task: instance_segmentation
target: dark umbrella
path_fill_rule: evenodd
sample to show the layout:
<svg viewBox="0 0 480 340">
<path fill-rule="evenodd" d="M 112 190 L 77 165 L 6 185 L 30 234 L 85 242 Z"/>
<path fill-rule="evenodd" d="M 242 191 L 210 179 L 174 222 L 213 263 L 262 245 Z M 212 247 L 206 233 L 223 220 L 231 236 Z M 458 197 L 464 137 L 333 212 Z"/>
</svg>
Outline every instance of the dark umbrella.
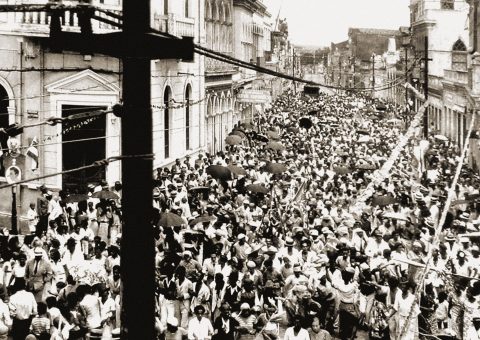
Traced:
<svg viewBox="0 0 480 340">
<path fill-rule="evenodd" d="M 319 112 L 320 111 L 314 110 L 312 111 L 311 111 L 307 114 L 311 116 L 316 116 Z"/>
<path fill-rule="evenodd" d="M 189 189 L 189 191 L 194 193 L 203 192 L 207 192 L 211 189 L 208 187 L 203 186 L 199 186 L 197 187 L 193 187 Z"/>
<path fill-rule="evenodd" d="M 246 190 L 251 192 L 254 193 L 261 193 L 265 194 L 269 192 L 269 189 L 268 189 L 264 186 L 260 184 L 251 184 L 247 186 L 246 185 Z"/>
<path fill-rule="evenodd" d="M 287 171 L 287 167 L 284 164 L 280 163 L 273 163 L 269 162 L 271 163 L 266 164 L 264 168 L 265 171 L 270 173 L 273 174 L 279 174 L 283 173 Z"/>
<path fill-rule="evenodd" d="M 376 109 L 380 111 L 385 111 L 387 108 L 385 104 L 381 103 L 377 105 L 376 104 Z"/>
<path fill-rule="evenodd" d="M 304 117 L 299 120 L 299 126 L 306 129 L 310 129 L 313 125 L 313 123 L 310 118 L 306 117 Z"/>
<path fill-rule="evenodd" d="M 270 139 L 266 136 L 261 134 L 256 134 L 255 136 L 254 134 L 254 139 L 259 141 L 261 142 L 265 142 L 266 144 L 269 140 Z"/>
<path fill-rule="evenodd" d="M 158 224 L 158 226 L 167 227 L 179 226 L 185 224 L 185 222 L 179 215 L 169 212 L 164 213 L 160 214 L 160 218 Z"/>
<path fill-rule="evenodd" d="M 360 164 L 355 167 L 355 168 L 359 170 L 375 170 L 378 168 L 374 165 L 372 164 Z"/>
<path fill-rule="evenodd" d="M 282 144 L 281 143 L 272 141 L 267 144 L 266 148 L 276 151 L 280 151 L 285 150 L 285 146 Z"/>
<path fill-rule="evenodd" d="M 370 134 L 368 130 L 360 129 L 358 129 L 357 132 L 357 134 L 364 135 L 368 135 Z"/>
<path fill-rule="evenodd" d="M 241 137 L 237 135 L 230 135 L 226 137 L 225 141 L 227 145 L 238 145 L 242 143 L 242 137 Z"/>
<path fill-rule="evenodd" d="M 117 194 L 111 191 L 106 190 L 102 190 L 92 194 L 92 198 L 104 199 L 108 200 L 111 199 L 115 200 L 120 198 Z"/>
<path fill-rule="evenodd" d="M 206 173 L 212 176 L 213 178 L 225 180 L 230 180 L 232 176 L 232 174 L 230 170 L 226 167 L 218 165 L 211 165 L 206 169 Z"/>
<path fill-rule="evenodd" d="M 340 175 L 344 175 L 350 173 L 351 171 L 352 170 L 347 167 L 343 166 L 335 166 L 333 169 L 335 173 L 339 174 Z"/>
<path fill-rule="evenodd" d="M 374 196 L 372 201 L 372 205 L 375 206 L 386 206 L 392 204 L 393 204 L 397 201 L 396 200 L 393 196 L 385 195 L 387 196 Z"/>
<path fill-rule="evenodd" d="M 241 176 L 245 176 L 247 175 L 247 171 L 241 167 L 234 165 L 228 165 L 227 167 L 234 175 Z"/>
<path fill-rule="evenodd" d="M 266 135 L 270 138 L 276 140 L 280 140 L 280 137 L 277 132 L 273 131 L 267 131 Z"/>
<path fill-rule="evenodd" d="M 246 139 L 247 137 L 246 133 L 242 130 L 238 130 L 236 129 L 232 131 L 229 135 L 230 136 L 238 136 L 243 139 Z"/>
<path fill-rule="evenodd" d="M 89 196 L 85 194 L 72 194 L 65 198 L 64 202 L 67 203 L 73 203 L 78 202 L 85 201 L 89 199 Z"/>
<path fill-rule="evenodd" d="M 216 219 L 215 218 L 214 216 L 207 215 L 203 215 L 205 216 L 200 216 L 192 220 L 188 223 L 190 226 L 195 225 L 200 223 L 209 222 L 210 222 Z"/>
</svg>

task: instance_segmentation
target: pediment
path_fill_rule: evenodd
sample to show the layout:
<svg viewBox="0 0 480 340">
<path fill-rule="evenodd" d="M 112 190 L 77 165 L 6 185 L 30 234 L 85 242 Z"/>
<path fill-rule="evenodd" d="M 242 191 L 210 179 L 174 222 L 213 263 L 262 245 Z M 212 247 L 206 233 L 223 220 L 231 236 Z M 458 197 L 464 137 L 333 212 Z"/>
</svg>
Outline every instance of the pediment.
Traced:
<svg viewBox="0 0 480 340">
<path fill-rule="evenodd" d="M 110 81 L 91 70 L 86 70 L 59 80 L 46 86 L 46 90 L 51 93 L 65 93 L 72 94 L 76 93 L 81 94 L 98 94 L 96 95 L 105 94 L 111 95 L 113 94 L 117 95 L 120 89 Z"/>
</svg>

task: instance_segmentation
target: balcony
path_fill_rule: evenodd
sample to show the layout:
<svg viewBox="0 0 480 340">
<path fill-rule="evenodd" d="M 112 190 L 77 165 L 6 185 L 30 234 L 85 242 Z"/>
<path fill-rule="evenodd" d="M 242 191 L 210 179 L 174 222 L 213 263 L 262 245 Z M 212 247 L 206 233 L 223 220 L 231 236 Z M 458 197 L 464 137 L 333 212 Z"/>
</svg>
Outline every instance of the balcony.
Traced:
<svg viewBox="0 0 480 340">
<path fill-rule="evenodd" d="M 213 59 L 206 57 L 205 60 L 205 72 L 212 75 L 216 75 L 230 73 L 234 73 L 238 71 L 238 66 L 236 66 L 219 61 L 220 60 Z M 233 57 L 233 53 L 231 52 L 221 52 L 231 57 Z"/>
<path fill-rule="evenodd" d="M 15 33 L 28 36 L 48 36 L 49 32 L 50 16 L 45 12 L 27 12 L 23 13 L 19 12 L 12 12 L 8 13 L 2 13 L 0 16 L 0 32 L 7 32 L 14 35 Z M 61 18 L 63 31 L 80 32 L 77 13 L 66 10 Z M 92 20 L 92 28 L 95 33 L 106 33 L 118 30 L 118 28 L 109 24 L 104 23 L 97 20 Z M 116 14 L 121 14 L 121 5 L 116 6 L 99 4 L 97 7 L 110 11 Z M 95 11 L 96 16 L 104 17 L 117 22 L 119 21 L 110 17 L 104 13 L 99 11 Z"/>
<path fill-rule="evenodd" d="M 466 71 L 446 70 L 444 70 L 444 79 L 457 85 L 468 85 L 468 72 Z"/>
<path fill-rule="evenodd" d="M 179 37 L 195 37 L 195 18 L 177 18 L 174 14 L 170 14 L 166 15 L 155 14 L 154 19 L 153 28 L 162 32 L 172 34 Z"/>
</svg>

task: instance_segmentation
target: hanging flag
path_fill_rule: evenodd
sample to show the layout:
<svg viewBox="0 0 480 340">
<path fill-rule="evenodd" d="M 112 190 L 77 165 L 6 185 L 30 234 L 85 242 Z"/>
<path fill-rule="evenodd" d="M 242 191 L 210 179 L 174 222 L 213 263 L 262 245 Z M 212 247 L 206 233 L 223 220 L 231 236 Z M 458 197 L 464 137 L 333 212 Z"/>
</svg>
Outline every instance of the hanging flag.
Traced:
<svg viewBox="0 0 480 340">
<path fill-rule="evenodd" d="M 31 170 L 34 171 L 38 169 L 38 162 L 39 152 L 37 147 L 38 143 L 37 137 L 34 137 L 31 143 L 29 148 L 27 150 L 26 155 L 31 158 L 32 162 L 32 165 Z"/>
</svg>

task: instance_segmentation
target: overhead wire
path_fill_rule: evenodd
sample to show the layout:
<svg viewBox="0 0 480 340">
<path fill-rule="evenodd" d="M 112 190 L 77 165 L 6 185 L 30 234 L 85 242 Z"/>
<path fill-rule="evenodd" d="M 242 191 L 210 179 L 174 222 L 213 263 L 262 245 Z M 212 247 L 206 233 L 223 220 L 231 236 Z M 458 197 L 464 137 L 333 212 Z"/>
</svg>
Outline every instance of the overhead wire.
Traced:
<svg viewBox="0 0 480 340">
<path fill-rule="evenodd" d="M 127 155 L 115 156 L 100 160 L 94 162 L 88 165 L 71 169 L 65 170 L 51 174 L 47 174 L 26 179 L 18 181 L 11 183 L 0 185 L 0 189 L 3 189 L 30 182 L 37 181 L 48 178 L 57 176 L 81 171 L 89 169 L 94 168 L 105 166 L 113 162 L 122 160 L 133 159 L 141 159 L 150 160 L 154 159 L 154 154 L 143 154 L 141 155 Z"/>
</svg>

